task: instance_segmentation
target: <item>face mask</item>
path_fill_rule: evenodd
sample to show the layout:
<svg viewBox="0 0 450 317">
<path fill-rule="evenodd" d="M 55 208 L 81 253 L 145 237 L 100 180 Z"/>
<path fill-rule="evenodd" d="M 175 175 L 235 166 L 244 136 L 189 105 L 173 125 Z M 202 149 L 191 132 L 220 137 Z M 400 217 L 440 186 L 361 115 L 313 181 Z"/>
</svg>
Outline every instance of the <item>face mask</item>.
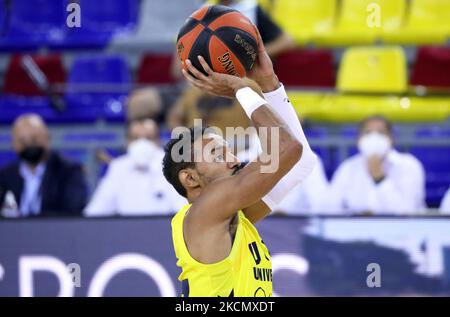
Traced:
<svg viewBox="0 0 450 317">
<path fill-rule="evenodd" d="M 33 166 L 34 166 L 38 165 L 43 158 L 45 154 L 45 150 L 44 147 L 40 146 L 30 146 L 28 147 L 27 147 L 19 153 L 20 158 L 29 164 Z"/>
<path fill-rule="evenodd" d="M 391 143 L 389 137 L 383 134 L 376 132 L 372 132 L 361 137 L 358 143 L 358 147 L 359 151 L 363 156 L 367 158 L 373 156 L 384 157 L 388 152 L 391 148 Z"/>
<path fill-rule="evenodd" d="M 151 161 L 154 154 L 158 147 L 152 142 L 146 139 L 138 139 L 129 144 L 128 149 L 128 153 L 135 165 L 139 167 L 145 167 L 149 165 Z"/>
</svg>

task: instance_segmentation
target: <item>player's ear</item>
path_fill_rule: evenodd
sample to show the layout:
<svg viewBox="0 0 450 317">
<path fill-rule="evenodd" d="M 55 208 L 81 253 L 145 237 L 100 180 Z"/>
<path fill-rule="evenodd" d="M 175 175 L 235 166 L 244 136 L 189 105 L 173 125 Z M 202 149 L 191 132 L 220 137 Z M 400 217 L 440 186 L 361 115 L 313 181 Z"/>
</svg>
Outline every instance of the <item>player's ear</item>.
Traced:
<svg viewBox="0 0 450 317">
<path fill-rule="evenodd" d="M 198 173 L 193 169 L 189 168 L 180 171 L 178 175 L 181 183 L 186 189 L 192 189 L 200 186 L 200 181 Z"/>
</svg>

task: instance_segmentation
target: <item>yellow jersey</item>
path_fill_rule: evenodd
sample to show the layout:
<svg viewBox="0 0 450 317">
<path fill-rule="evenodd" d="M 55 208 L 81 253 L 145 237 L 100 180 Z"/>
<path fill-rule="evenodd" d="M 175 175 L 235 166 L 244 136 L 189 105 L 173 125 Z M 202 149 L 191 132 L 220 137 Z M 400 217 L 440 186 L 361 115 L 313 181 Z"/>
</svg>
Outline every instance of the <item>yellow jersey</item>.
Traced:
<svg viewBox="0 0 450 317">
<path fill-rule="evenodd" d="M 182 271 L 178 278 L 182 283 L 182 296 L 195 297 L 199 296 L 208 297 L 267 297 L 272 295 L 272 272 L 270 255 L 257 230 L 241 211 L 238 212 L 238 224 L 232 248 L 228 257 L 221 261 L 213 264 L 204 264 L 197 261 L 190 255 L 184 240 L 183 229 L 183 220 L 191 205 L 187 204 L 172 218 L 172 234 L 175 252 L 177 259 L 177 266 L 181 267 Z"/>
</svg>

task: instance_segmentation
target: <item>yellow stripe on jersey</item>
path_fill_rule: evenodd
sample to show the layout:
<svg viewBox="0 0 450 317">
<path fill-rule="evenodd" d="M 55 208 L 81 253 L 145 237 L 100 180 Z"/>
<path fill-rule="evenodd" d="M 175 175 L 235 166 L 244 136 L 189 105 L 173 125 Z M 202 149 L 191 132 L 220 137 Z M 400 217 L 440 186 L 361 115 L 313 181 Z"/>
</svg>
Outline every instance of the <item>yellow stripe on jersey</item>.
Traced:
<svg viewBox="0 0 450 317">
<path fill-rule="evenodd" d="M 222 261 L 212 264 L 204 264 L 197 261 L 190 255 L 184 240 L 183 229 L 183 220 L 191 205 L 187 204 L 172 218 L 172 234 L 175 252 L 177 259 L 177 266 L 181 267 L 182 271 L 178 278 L 183 284 L 183 296 L 195 297 L 199 296 L 212 297 L 228 297 L 232 296 L 241 297 L 267 297 L 272 295 L 272 272 L 270 255 L 257 230 L 241 211 L 238 212 L 238 225 L 233 245 L 229 256 Z"/>
</svg>

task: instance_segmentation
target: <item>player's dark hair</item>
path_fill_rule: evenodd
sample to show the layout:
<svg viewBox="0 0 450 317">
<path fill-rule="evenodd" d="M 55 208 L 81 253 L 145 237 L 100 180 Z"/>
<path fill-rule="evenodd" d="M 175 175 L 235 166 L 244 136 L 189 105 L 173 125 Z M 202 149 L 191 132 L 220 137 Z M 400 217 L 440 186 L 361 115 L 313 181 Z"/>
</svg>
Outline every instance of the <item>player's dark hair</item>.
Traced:
<svg viewBox="0 0 450 317">
<path fill-rule="evenodd" d="M 179 194 L 187 198 L 187 191 L 181 183 L 178 176 L 180 171 L 187 168 L 195 168 L 195 163 L 192 156 L 192 146 L 194 142 L 198 137 L 202 137 L 208 129 L 208 128 L 191 127 L 193 128 L 187 129 L 176 138 L 171 139 L 166 145 L 164 149 L 165 153 L 162 164 L 163 164 L 163 173 L 168 182 L 172 185 Z M 187 143 L 185 144 L 180 144 L 179 149 L 179 153 L 175 153 L 184 158 L 189 157 L 189 160 L 182 159 L 180 162 L 174 160 L 172 153 L 174 146 L 180 142 Z M 188 148 L 189 154 L 182 152 Z"/>
<path fill-rule="evenodd" d="M 381 115 L 372 115 L 362 120 L 358 125 L 358 131 L 360 135 L 361 133 L 368 122 L 375 120 L 381 121 L 384 123 L 389 134 L 390 135 L 392 135 L 393 131 L 392 123 L 385 117 Z"/>
</svg>

